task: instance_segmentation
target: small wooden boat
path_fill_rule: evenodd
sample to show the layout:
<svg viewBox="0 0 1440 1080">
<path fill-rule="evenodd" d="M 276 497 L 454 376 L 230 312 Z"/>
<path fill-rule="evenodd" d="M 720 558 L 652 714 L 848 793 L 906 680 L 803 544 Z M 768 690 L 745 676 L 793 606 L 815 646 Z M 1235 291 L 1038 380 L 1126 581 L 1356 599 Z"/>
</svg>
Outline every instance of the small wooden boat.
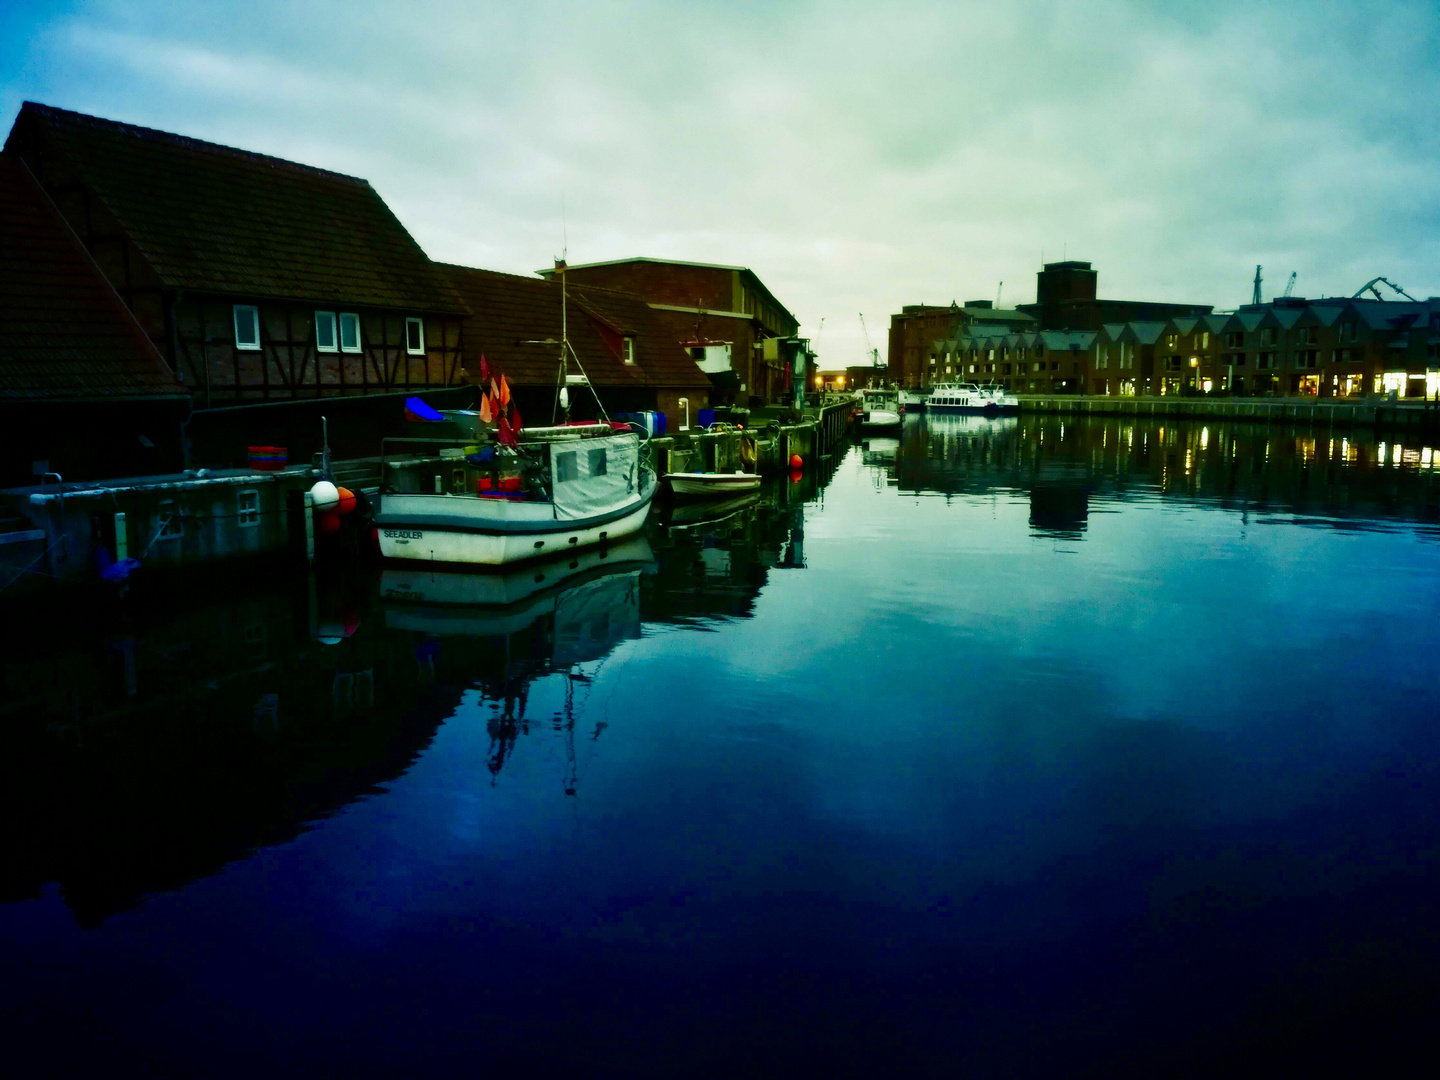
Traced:
<svg viewBox="0 0 1440 1080">
<path fill-rule="evenodd" d="M 759 488 L 761 480 L 758 474 L 737 471 L 733 473 L 674 472 L 665 474 L 663 480 L 677 497 L 729 497 L 741 492 L 753 491 Z"/>
</svg>

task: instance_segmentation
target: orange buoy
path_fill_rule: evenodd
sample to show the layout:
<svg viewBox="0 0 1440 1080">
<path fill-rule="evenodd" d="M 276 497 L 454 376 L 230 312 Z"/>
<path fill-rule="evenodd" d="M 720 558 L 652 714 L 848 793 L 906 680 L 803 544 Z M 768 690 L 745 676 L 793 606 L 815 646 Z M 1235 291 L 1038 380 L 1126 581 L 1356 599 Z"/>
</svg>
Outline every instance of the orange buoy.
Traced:
<svg viewBox="0 0 1440 1080">
<path fill-rule="evenodd" d="M 356 497 L 352 491 L 344 487 L 337 487 L 338 499 L 338 503 L 336 507 L 336 512 L 341 515 L 347 515 L 355 510 L 356 506 Z"/>
<path fill-rule="evenodd" d="M 338 510 L 327 510 L 315 515 L 315 524 L 317 531 L 323 534 L 329 534 L 338 531 L 342 524 Z"/>
<path fill-rule="evenodd" d="M 790 459 L 790 465 L 792 469 L 800 469 L 803 465 L 803 458 L 798 454 L 793 454 Z"/>
</svg>

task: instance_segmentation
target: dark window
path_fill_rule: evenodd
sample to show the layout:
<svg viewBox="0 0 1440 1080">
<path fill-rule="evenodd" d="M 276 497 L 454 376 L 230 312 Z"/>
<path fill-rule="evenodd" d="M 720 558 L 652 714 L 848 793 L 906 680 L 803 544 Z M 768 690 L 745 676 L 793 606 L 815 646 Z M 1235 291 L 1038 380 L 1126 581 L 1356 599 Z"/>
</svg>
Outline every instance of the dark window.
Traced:
<svg viewBox="0 0 1440 1080">
<path fill-rule="evenodd" d="M 406 318 L 406 348 L 408 354 L 423 354 L 425 350 L 423 320 L 418 318 Z"/>
<path fill-rule="evenodd" d="M 589 450 L 589 471 L 591 476 L 605 475 L 607 471 L 607 457 L 605 448 Z"/>
</svg>

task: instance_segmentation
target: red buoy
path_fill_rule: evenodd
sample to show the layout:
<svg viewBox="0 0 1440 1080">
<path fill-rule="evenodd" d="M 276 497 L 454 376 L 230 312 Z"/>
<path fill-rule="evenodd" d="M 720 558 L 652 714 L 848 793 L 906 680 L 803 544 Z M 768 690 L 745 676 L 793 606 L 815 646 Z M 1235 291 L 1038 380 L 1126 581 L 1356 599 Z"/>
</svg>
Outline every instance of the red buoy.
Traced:
<svg viewBox="0 0 1440 1080">
<path fill-rule="evenodd" d="M 339 500 L 335 509 L 338 514 L 342 515 L 347 515 L 354 511 L 356 507 L 356 498 L 354 494 L 351 490 L 344 487 L 338 487 L 337 489 Z"/>
<path fill-rule="evenodd" d="M 315 515 L 315 526 L 318 532 L 324 534 L 334 533 L 340 529 L 341 523 L 339 512 L 335 510 L 327 510 Z"/>
<path fill-rule="evenodd" d="M 803 465 L 803 458 L 798 454 L 792 454 L 790 461 L 790 465 L 792 469 L 800 469 Z"/>
<path fill-rule="evenodd" d="M 803 479 L 804 475 L 802 469 L 796 468 L 791 470 L 789 475 L 791 483 L 800 483 Z"/>
</svg>

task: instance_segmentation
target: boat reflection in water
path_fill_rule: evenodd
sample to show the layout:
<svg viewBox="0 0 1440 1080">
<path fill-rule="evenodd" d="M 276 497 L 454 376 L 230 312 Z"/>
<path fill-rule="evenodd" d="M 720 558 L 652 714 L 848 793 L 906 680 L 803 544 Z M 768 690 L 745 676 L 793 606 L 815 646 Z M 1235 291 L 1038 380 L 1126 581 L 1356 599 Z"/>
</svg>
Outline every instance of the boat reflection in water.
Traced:
<svg viewBox="0 0 1440 1080">
<path fill-rule="evenodd" d="M 504 574 L 386 567 L 379 585 L 386 629 L 394 634 L 413 635 L 416 659 L 470 686 L 495 705 L 486 724 L 491 741 L 487 764 L 493 780 L 503 767 L 519 735 L 528 731 L 531 720 L 526 714 L 529 686 L 535 679 L 557 674 L 566 680 L 563 714 L 558 721 L 566 746 L 565 794 L 576 793 L 575 722 L 575 689 L 589 681 L 582 665 L 605 658 L 620 642 L 641 637 L 640 577 L 655 570 L 655 558 L 646 538 L 635 535 L 618 544 L 580 551 L 561 559 L 531 564 Z M 603 726 L 598 724 L 590 737 L 598 738 Z"/>
</svg>

